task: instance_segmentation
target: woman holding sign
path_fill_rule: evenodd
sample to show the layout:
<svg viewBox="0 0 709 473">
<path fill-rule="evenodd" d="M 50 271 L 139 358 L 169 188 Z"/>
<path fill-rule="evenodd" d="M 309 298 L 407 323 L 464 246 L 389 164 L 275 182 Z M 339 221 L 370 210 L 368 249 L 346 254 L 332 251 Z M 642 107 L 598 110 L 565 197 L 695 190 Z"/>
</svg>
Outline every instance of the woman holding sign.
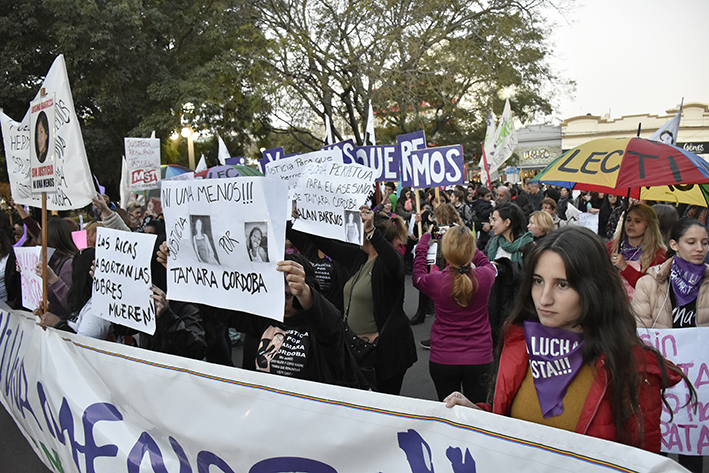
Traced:
<svg viewBox="0 0 709 473">
<path fill-rule="evenodd" d="M 659 452 L 661 440 L 660 425 L 664 389 L 684 380 L 690 388 L 694 402 L 696 394 L 682 371 L 639 338 L 631 307 L 617 272 L 608 259 L 604 246 L 592 231 L 578 227 L 565 227 L 551 233 L 538 244 L 529 256 L 516 307 L 504 326 L 501 343 L 496 352 L 496 372 L 491 393 L 491 405 L 481 406 L 496 413 Z M 476 407 L 458 392 L 445 398 L 448 408 L 457 405 Z"/>
</svg>

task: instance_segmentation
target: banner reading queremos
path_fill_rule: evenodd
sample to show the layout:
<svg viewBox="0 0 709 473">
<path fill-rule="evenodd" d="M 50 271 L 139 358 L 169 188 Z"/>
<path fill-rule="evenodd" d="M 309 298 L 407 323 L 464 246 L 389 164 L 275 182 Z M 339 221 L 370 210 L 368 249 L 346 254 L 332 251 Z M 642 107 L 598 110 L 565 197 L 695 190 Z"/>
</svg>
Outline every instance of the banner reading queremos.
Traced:
<svg viewBox="0 0 709 473">
<path fill-rule="evenodd" d="M 234 472 L 271 473 L 295 471 L 306 473 L 370 472 L 457 473 L 516 471 L 535 472 L 559 471 L 616 472 L 685 471 L 670 459 L 619 444 L 462 407 L 448 409 L 441 403 L 361 391 L 226 367 L 87 338 L 36 326 L 31 313 L 2 310 L 0 314 L 0 399 L 42 461 L 56 472 Z"/>
<path fill-rule="evenodd" d="M 667 390 L 666 394 L 672 413 L 664 406 L 661 420 L 662 452 L 709 456 L 709 357 L 705 342 L 709 339 L 709 328 L 703 328 L 669 329 L 638 329 L 639 336 L 648 344 L 659 350 L 664 357 L 672 361 L 683 370 L 697 391 L 699 402 L 696 413 L 691 406 L 685 406 L 689 393 L 683 382 Z"/>
<path fill-rule="evenodd" d="M 238 177 L 236 178 L 162 182 L 161 201 L 166 224 L 167 242 L 170 252 L 168 260 L 168 299 L 203 303 L 222 308 L 235 309 L 279 320 L 283 320 L 284 306 L 284 276 L 276 270 L 278 260 L 284 259 L 286 210 L 283 203 L 287 198 L 287 182 L 261 177 Z"/>
</svg>

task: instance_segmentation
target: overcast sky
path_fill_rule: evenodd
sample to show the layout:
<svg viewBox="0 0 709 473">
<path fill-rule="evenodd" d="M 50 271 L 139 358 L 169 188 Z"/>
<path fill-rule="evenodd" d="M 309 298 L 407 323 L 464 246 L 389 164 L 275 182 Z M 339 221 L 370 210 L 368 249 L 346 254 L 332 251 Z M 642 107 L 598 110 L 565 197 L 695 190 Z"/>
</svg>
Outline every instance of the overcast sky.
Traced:
<svg viewBox="0 0 709 473">
<path fill-rule="evenodd" d="M 557 96 L 557 110 L 553 118 L 562 119 L 589 113 L 602 116 L 610 112 L 611 119 L 626 115 L 647 113 L 663 115 L 667 109 L 680 105 L 680 101 L 709 103 L 709 0 L 580 0 L 577 5 L 563 17 L 557 14 L 550 15 L 558 25 L 551 42 L 556 57 L 551 64 L 561 76 L 577 81 L 574 97 Z"/>
</svg>

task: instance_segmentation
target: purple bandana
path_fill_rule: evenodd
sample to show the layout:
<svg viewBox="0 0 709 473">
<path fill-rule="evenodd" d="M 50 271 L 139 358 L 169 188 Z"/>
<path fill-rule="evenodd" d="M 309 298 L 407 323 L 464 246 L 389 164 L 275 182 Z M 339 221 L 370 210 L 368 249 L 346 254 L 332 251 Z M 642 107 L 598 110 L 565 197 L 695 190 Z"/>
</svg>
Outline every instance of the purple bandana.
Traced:
<svg viewBox="0 0 709 473">
<path fill-rule="evenodd" d="M 556 417 L 564 412 L 563 399 L 570 384 L 583 366 L 583 334 L 545 326 L 537 322 L 524 321 L 524 327 L 529 363 L 542 414 L 544 418 Z"/>
<path fill-rule="evenodd" d="M 636 247 L 631 246 L 626 238 L 622 244 L 620 253 L 626 261 L 637 261 L 641 258 L 642 254 L 642 244 Z"/>
<path fill-rule="evenodd" d="M 692 301 L 697 297 L 703 278 L 706 267 L 704 264 L 695 264 L 684 260 L 676 255 L 672 261 L 670 279 L 672 288 L 675 294 L 678 307 L 682 307 Z"/>
<path fill-rule="evenodd" d="M 27 238 L 27 226 L 25 225 L 23 225 L 24 231 L 23 235 L 14 245 L 13 243 L 13 247 L 22 247 L 22 245 L 26 242 Z"/>
</svg>

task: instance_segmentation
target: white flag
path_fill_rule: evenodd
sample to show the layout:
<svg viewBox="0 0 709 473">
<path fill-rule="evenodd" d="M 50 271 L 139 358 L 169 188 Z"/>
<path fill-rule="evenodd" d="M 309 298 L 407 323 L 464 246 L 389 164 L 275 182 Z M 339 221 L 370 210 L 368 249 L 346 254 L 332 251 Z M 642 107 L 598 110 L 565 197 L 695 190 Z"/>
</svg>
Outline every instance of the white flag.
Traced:
<svg viewBox="0 0 709 473">
<path fill-rule="evenodd" d="M 649 139 L 676 146 L 677 138 L 679 131 L 683 102 L 681 102 L 680 109 L 676 116 L 671 119 L 655 132 Z"/>
<path fill-rule="evenodd" d="M 487 156 L 491 174 L 499 169 L 512 154 L 517 146 L 517 137 L 511 113 L 509 99 L 507 99 L 500 122 L 496 131 L 493 149 Z"/>
<path fill-rule="evenodd" d="M 122 166 L 120 184 L 119 192 L 120 194 L 120 202 L 121 208 L 126 209 L 128 203 L 130 199 L 129 182 L 129 175 L 126 161 L 125 157 L 122 157 Z"/>
<path fill-rule="evenodd" d="M 221 165 L 226 165 L 226 159 L 230 158 L 230 155 L 228 149 L 219 134 L 216 134 L 218 141 L 218 160 Z"/>
<path fill-rule="evenodd" d="M 59 55 L 55 60 L 41 86 L 47 94 L 55 94 L 55 118 L 54 123 L 57 193 L 48 194 L 47 205 L 48 210 L 64 210 L 77 209 L 87 206 L 96 193 L 87 158 L 78 118 L 74 106 L 63 55 Z M 32 195 L 30 181 L 30 148 L 31 144 L 30 113 L 29 108 L 21 122 L 16 122 L 2 112 L 0 114 L 8 174 L 13 198 L 16 203 L 41 208 L 41 195 Z M 39 91 L 32 102 L 41 97 Z"/>
<path fill-rule="evenodd" d="M 204 171 L 208 169 L 205 159 L 204 154 L 201 154 L 201 157 L 195 170 L 195 173 L 198 173 Z"/>
<path fill-rule="evenodd" d="M 493 144 L 495 132 L 495 124 L 494 113 L 491 111 L 487 121 L 485 140 L 482 147 L 482 156 L 478 165 L 481 171 L 481 181 L 484 186 L 489 186 L 490 180 L 491 180 L 489 172 L 489 160 L 488 150 L 493 149 Z"/>
<path fill-rule="evenodd" d="M 365 131 L 363 143 L 364 146 L 376 146 L 376 141 L 374 128 L 373 109 L 370 101 L 368 115 Z"/>
<path fill-rule="evenodd" d="M 326 145 L 330 145 L 335 143 L 334 137 L 331 128 L 330 120 L 328 115 L 326 113 L 325 118 L 326 129 L 325 132 L 325 141 Z"/>
</svg>

